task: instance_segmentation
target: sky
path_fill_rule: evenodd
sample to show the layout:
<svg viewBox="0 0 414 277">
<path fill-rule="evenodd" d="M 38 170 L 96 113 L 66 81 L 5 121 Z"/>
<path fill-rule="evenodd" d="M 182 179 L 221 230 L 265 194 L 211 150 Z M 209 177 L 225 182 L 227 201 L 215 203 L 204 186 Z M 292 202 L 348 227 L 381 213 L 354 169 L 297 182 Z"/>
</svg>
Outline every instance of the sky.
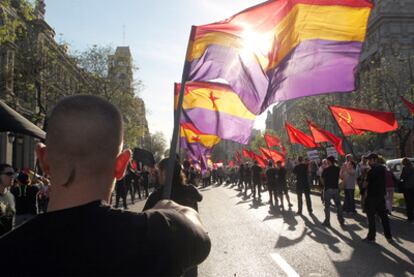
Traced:
<svg viewBox="0 0 414 277">
<path fill-rule="evenodd" d="M 144 88 L 138 95 L 144 99 L 146 105 L 149 128 L 151 133 L 161 131 L 168 142 L 170 140 L 173 127 L 173 83 L 181 80 L 181 77 L 190 30 L 192 25 L 202 25 L 222 20 L 244 9 L 262 2 L 261 0 L 46 0 L 46 20 L 56 33 L 56 40 L 69 43 L 70 51 L 83 50 L 93 45 L 130 46 L 135 65 L 140 69 L 134 73 L 134 78 L 143 82 Z M 266 112 L 257 118 L 255 125 L 255 129 L 265 129 Z"/>
</svg>

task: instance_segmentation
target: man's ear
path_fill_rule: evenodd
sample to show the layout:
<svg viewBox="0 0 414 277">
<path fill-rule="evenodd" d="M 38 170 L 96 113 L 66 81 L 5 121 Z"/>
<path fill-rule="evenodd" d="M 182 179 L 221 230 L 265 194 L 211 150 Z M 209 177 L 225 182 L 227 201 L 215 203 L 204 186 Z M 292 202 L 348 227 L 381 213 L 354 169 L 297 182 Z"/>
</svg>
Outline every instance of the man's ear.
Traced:
<svg viewBox="0 0 414 277">
<path fill-rule="evenodd" d="M 115 178 L 118 180 L 122 179 L 126 170 L 128 164 L 131 159 L 132 154 L 131 151 L 132 150 L 126 149 L 120 154 L 118 156 L 116 160 L 115 167 Z"/>
<path fill-rule="evenodd" d="M 50 173 L 50 167 L 48 159 L 47 146 L 42 143 L 38 143 L 35 149 L 37 158 L 39 162 L 40 167 L 45 174 L 49 175 Z"/>
</svg>

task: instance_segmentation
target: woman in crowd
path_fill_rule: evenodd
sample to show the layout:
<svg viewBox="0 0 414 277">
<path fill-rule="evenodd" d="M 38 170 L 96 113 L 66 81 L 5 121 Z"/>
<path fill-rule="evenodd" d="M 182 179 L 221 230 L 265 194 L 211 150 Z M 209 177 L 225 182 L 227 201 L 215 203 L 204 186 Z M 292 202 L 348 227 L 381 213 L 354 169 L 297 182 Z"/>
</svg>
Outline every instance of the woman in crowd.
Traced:
<svg viewBox="0 0 414 277">
<path fill-rule="evenodd" d="M 14 170 L 11 165 L 5 164 L 0 164 L 0 236 L 6 233 L 12 229 L 13 225 L 13 221 L 15 213 L 15 207 L 14 196 L 10 193 L 9 189 L 12 185 L 15 174 Z"/>
<path fill-rule="evenodd" d="M 179 204 L 190 207 L 198 211 L 198 202 L 202 201 L 202 196 L 199 192 L 194 186 L 190 185 L 186 185 L 185 176 L 182 171 L 181 164 L 177 161 L 175 161 L 173 178 L 172 181 L 172 186 L 171 199 Z M 151 209 L 157 202 L 163 198 L 164 185 L 166 182 L 166 178 L 169 158 L 165 158 L 158 164 L 159 172 L 159 182 L 161 186 L 150 195 L 145 205 L 143 210 Z"/>
<path fill-rule="evenodd" d="M 340 175 L 343 182 L 345 194 L 345 198 L 343 206 L 343 210 L 345 213 L 349 213 L 356 214 L 355 203 L 354 195 L 355 191 L 355 187 L 357 182 L 356 167 L 356 163 L 353 161 L 352 156 L 347 156 L 347 160 L 344 164 L 341 169 Z"/>
<path fill-rule="evenodd" d="M 186 180 L 180 162 L 177 160 L 175 160 L 173 177 L 172 182 L 171 200 L 176 202 L 181 205 L 185 206 L 190 207 L 198 211 L 198 202 L 202 201 L 202 196 L 199 192 L 195 186 L 186 184 Z M 161 161 L 158 165 L 159 171 L 159 182 L 161 186 L 150 195 L 144 207 L 143 211 L 153 208 L 158 201 L 163 199 L 163 195 L 164 185 L 166 183 L 166 179 L 169 161 L 169 157 Z M 184 273 L 184 277 L 194 277 L 198 275 L 197 266 L 189 269 Z"/>
</svg>

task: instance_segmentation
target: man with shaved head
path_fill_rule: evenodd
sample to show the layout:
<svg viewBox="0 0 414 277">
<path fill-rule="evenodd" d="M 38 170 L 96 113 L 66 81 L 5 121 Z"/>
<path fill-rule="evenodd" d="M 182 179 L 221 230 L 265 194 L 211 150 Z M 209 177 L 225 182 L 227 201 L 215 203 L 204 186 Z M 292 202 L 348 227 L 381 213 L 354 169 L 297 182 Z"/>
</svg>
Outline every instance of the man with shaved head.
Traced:
<svg viewBox="0 0 414 277">
<path fill-rule="evenodd" d="M 65 98 L 58 103 L 50 115 L 47 128 L 46 145 L 38 144 L 36 151 L 39 162 L 44 172 L 50 176 L 51 184 L 50 200 L 47 213 L 40 215 L 0 238 L 0 259 L 7 267 L 2 268 L 2 274 L 9 275 L 109 275 L 113 276 L 126 275 L 149 276 L 180 276 L 187 268 L 199 264 L 208 256 L 211 244 L 208 236 L 201 223 L 197 212 L 190 208 L 181 206 L 171 201 L 163 200 L 152 209 L 142 213 L 128 212 L 110 208 L 107 203 L 114 188 L 115 181 L 123 178 L 127 165 L 131 158 L 131 150 L 123 150 L 123 127 L 122 116 L 116 107 L 100 97 L 83 95 L 79 95 Z"/>
</svg>

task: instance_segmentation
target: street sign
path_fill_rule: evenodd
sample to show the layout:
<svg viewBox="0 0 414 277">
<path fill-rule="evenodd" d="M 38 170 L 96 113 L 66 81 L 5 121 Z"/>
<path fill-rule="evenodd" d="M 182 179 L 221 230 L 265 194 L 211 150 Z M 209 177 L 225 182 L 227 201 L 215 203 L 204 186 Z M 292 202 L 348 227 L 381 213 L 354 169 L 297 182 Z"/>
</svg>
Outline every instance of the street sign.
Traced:
<svg viewBox="0 0 414 277">
<path fill-rule="evenodd" d="M 334 147 L 327 147 L 326 149 L 327 157 L 332 156 L 336 157 L 334 158 L 337 159 L 338 159 L 339 156 L 338 153 Z"/>
<path fill-rule="evenodd" d="M 309 160 L 314 161 L 320 162 L 318 161 L 320 161 L 319 152 L 316 150 L 312 150 L 307 152 L 307 157 L 308 155 Z"/>
</svg>

